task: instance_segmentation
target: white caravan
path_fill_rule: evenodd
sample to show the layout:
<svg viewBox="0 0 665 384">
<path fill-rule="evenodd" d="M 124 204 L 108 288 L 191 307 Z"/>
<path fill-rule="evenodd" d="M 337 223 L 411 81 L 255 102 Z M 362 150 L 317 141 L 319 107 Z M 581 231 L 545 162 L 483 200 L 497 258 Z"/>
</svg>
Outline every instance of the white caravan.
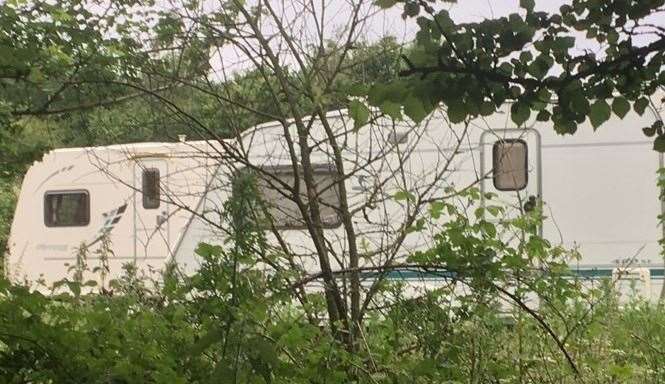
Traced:
<svg viewBox="0 0 665 384">
<path fill-rule="evenodd" d="M 656 300 L 663 286 L 663 262 L 657 242 L 663 234 L 656 217 L 664 211 L 656 184 L 658 170 L 664 158 L 651 149 L 652 139 L 645 137 L 640 128 L 651 124 L 655 116 L 648 112 L 642 117 L 632 113 L 622 120 L 614 117 L 594 133 L 590 125 L 581 125 L 575 135 L 559 136 L 550 125 L 531 121 L 526 128 L 516 128 L 505 110 L 489 117 L 476 119 L 467 125 L 449 123 L 441 110 L 436 112 L 420 124 L 396 123 L 383 117 L 356 131 L 345 111 L 328 113 L 329 127 L 341 149 L 347 193 L 357 243 L 365 265 L 382 265 L 398 261 L 405 255 L 429 245 L 436 225 L 419 232 L 404 231 L 419 217 L 427 215 L 428 202 L 441 198 L 455 201 L 455 196 L 446 196 L 447 186 L 459 190 L 471 186 L 497 194 L 499 199 L 520 211 L 531 198 L 542 198 L 548 218 L 542 232 L 552 243 L 578 249 L 583 257 L 571 267 L 581 275 L 592 278 L 617 276 L 619 269 L 629 266 L 629 273 L 618 274 L 634 280 L 642 293 Z M 199 241 L 221 243 L 225 236 L 221 217 L 223 204 L 229 197 L 233 174 L 246 167 L 259 171 L 261 195 L 272 206 L 273 230 L 267 232 L 270 244 L 287 248 L 302 269 L 317 273 L 310 236 L 279 183 L 294 185 L 293 156 L 298 156 L 299 146 L 286 138 L 298 138 L 293 125 L 288 131 L 279 123 L 266 123 L 244 132 L 241 140 L 127 144 L 102 147 L 52 150 L 30 168 L 24 179 L 14 219 L 5 270 L 13 280 L 54 282 L 67 274 L 65 263 L 73 264 L 81 244 L 89 249 L 88 262 L 95 267 L 100 239 L 107 234 L 114 253 L 109 259 L 111 276 L 118 276 L 122 264 L 133 261 L 139 268 L 159 268 L 173 260 L 186 271 L 197 269 L 198 261 L 194 251 Z M 321 196 L 326 241 L 332 251 L 335 269 L 347 267 L 348 238 L 334 207 L 339 203 L 339 192 L 335 186 L 336 168 L 323 124 L 315 119 L 307 136 L 317 181 L 327 186 Z M 400 191 L 414 198 L 395 199 Z"/>
</svg>

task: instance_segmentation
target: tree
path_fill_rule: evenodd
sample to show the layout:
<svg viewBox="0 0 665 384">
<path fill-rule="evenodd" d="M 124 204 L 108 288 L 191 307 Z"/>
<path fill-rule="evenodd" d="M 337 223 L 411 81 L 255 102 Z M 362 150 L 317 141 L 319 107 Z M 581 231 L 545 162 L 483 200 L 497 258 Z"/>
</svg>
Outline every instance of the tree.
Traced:
<svg viewBox="0 0 665 384">
<path fill-rule="evenodd" d="M 457 23 L 444 8 L 439 10 L 435 1 L 416 0 L 376 1 L 381 7 L 403 6 L 403 18 L 416 18 L 419 27 L 413 51 L 403 57 L 405 66 L 400 73 L 401 79 L 391 84 L 377 84 L 367 92 L 369 103 L 385 110 L 385 105 L 395 103 L 404 106 L 406 114 L 418 121 L 422 115 L 420 108 L 430 112 L 440 103 L 446 104 L 451 121 L 459 122 L 469 117 L 490 115 L 505 102 L 512 102 L 511 118 L 519 126 L 535 114 L 538 121 L 552 123 L 556 131 L 562 134 L 574 134 L 579 124 L 588 119 L 595 129 L 611 117 L 612 113 L 623 119 L 631 108 L 641 116 L 650 105 L 660 106 L 661 102 L 654 93 L 665 84 L 664 58 L 665 46 L 665 27 L 656 21 L 665 11 L 663 0 L 641 1 L 619 0 L 608 1 L 576 0 L 561 6 L 559 14 L 537 11 L 535 0 L 520 0 L 520 13 L 473 23 Z M 659 115 L 652 126 L 643 128 L 646 136 L 654 137 L 654 149 L 665 153 L 665 135 L 662 119 Z M 590 49 L 580 50 L 579 46 L 596 47 L 597 54 Z M 388 91 L 396 88 L 404 90 L 398 93 Z"/>
<path fill-rule="evenodd" d="M 330 339 L 352 358 L 371 353 L 364 344 L 369 320 L 395 304 L 387 299 L 394 293 L 400 303 L 404 291 L 388 281 L 393 272 L 401 270 L 439 274 L 453 280 L 438 292 L 447 298 L 458 296 L 455 285 L 467 285 L 473 292 L 461 301 L 489 306 L 498 296 L 505 297 L 533 317 L 542 330 L 549 335 L 574 372 L 580 374 L 558 333 L 549 326 L 547 320 L 525 304 L 522 297 L 507 288 L 518 275 L 528 280 L 544 278 L 527 272 L 536 259 L 558 265 L 566 253 L 538 240 L 535 230 L 539 215 L 526 216 L 499 229 L 471 208 L 481 197 L 475 186 L 483 174 L 463 185 L 450 185 L 444 182 L 467 139 L 468 124 L 459 132 L 443 123 L 432 148 L 439 158 L 426 167 L 413 156 L 413 149 L 426 139 L 427 123 L 400 122 L 400 104 L 382 102 L 383 113 L 368 109 L 357 97 L 364 88 L 363 67 L 380 73 L 379 82 L 393 79 L 395 61 L 367 54 L 377 50 L 362 43 L 363 30 L 372 9 L 361 0 L 344 3 L 336 12 L 346 15 L 335 25 L 326 16 L 334 7 L 327 4 L 305 4 L 301 12 L 293 13 L 286 2 L 262 1 L 254 7 L 239 1 L 228 1 L 218 7 L 200 8 L 189 1 L 161 16 L 173 21 L 171 46 L 197 50 L 186 53 L 194 57 L 228 57 L 231 50 L 244 65 L 251 91 L 239 85 L 242 79 L 232 76 L 227 59 L 214 69 L 199 65 L 185 72 L 168 65 L 141 65 L 140 76 L 123 81 L 109 80 L 109 85 L 122 85 L 155 101 L 155 114 L 170 117 L 193 135 L 213 141 L 211 152 L 201 151 L 223 170 L 211 189 L 235 189 L 234 181 L 247 173 L 263 188 L 290 202 L 289 219 L 299 224 L 294 227 L 305 235 L 304 243 L 281 232 L 280 214 L 270 210 L 270 203 L 256 209 L 260 226 L 274 239 L 267 251 L 258 246 L 264 243 L 258 240 L 244 243 L 254 247 L 248 252 L 227 252 L 222 248 L 204 245 L 198 250 L 206 257 L 223 254 L 231 268 L 231 282 L 250 265 L 262 265 L 267 275 L 280 277 L 274 295 L 285 294 L 299 305 L 309 326 L 323 328 Z M 175 86 L 183 94 L 200 95 L 194 100 L 207 100 L 229 123 L 222 135 L 215 119 L 202 118 L 195 104 L 170 92 L 155 91 L 151 84 Z M 217 207 L 197 214 L 201 220 L 219 230 L 223 240 L 232 236 L 236 220 L 221 220 Z M 432 239 L 432 249 L 410 256 L 405 250 L 406 241 L 426 229 L 441 233 Z M 276 141 L 286 156 L 257 156 L 251 142 Z M 224 329 L 214 331 L 207 339 L 219 344 L 236 343 L 230 339 L 234 317 L 223 319 Z M 500 239 L 501 230 L 517 233 L 532 243 L 515 248 Z M 256 130 L 245 136 L 246 122 L 273 121 L 273 130 Z M 405 106 L 409 114 L 422 120 L 429 111 L 416 101 Z M 180 203 L 177 192 L 164 190 L 165 200 L 190 214 L 192 209 Z M 351 181 L 359 176 L 367 177 L 362 192 L 351 192 Z M 352 377 L 370 374 L 343 359 Z M 333 215 L 339 219 L 340 230 L 334 233 L 326 230 Z M 347 104 L 354 122 L 337 109 Z M 389 40 L 383 42 L 390 53 L 400 50 Z M 219 362 L 234 358 L 224 349 Z M 372 140 L 380 144 L 367 151 L 364 146 Z M 448 222 L 433 223 L 444 215 Z M 239 294 L 232 285 L 231 298 Z M 314 25 L 314 30 L 306 30 L 303 25 Z M 403 90 L 391 88 L 396 96 Z M 561 280 L 566 289 L 574 287 Z"/>
</svg>

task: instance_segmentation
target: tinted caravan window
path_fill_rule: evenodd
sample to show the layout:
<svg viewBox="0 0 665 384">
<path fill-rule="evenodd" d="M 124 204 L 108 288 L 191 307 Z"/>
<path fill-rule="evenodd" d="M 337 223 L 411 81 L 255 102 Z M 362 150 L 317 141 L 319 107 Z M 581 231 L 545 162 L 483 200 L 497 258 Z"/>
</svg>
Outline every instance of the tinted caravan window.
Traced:
<svg viewBox="0 0 665 384">
<path fill-rule="evenodd" d="M 46 192 L 44 199 L 44 217 L 45 225 L 49 227 L 58 227 L 85 226 L 89 224 L 90 218 L 90 206 L 89 195 L 87 191 L 58 191 L 56 192 Z"/>
<path fill-rule="evenodd" d="M 493 177 L 494 185 L 498 190 L 505 191 L 516 191 L 524 189 L 527 185 L 528 181 L 528 157 L 527 143 L 519 139 L 505 139 L 495 143 L 493 147 Z"/>
<path fill-rule="evenodd" d="M 159 169 L 153 168 L 143 170 L 142 177 L 142 186 L 143 208 L 148 209 L 157 209 L 160 205 L 160 174 Z"/>
<path fill-rule="evenodd" d="M 305 224 L 297 204 L 285 196 L 289 192 L 283 191 L 275 181 L 261 178 L 257 182 L 260 195 L 268 208 L 268 212 L 271 217 L 276 228 L 283 229 L 293 229 L 304 228 Z M 319 204 L 323 225 L 329 228 L 336 227 L 342 223 L 338 213 L 340 202 L 335 180 L 336 172 L 328 166 L 317 166 L 313 175 L 319 197 Z M 280 180 L 289 185 L 294 185 L 294 174 L 291 166 L 286 166 L 269 170 Z M 304 181 L 301 176 L 300 183 L 300 192 L 302 201 L 307 203 L 307 199 Z"/>
</svg>

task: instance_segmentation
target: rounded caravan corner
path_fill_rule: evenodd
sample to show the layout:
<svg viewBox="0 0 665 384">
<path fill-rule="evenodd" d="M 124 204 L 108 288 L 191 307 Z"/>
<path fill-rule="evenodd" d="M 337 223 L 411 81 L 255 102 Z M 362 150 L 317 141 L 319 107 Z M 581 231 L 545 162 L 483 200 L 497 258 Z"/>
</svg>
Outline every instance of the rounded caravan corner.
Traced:
<svg viewBox="0 0 665 384">
<path fill-rule="evenodd" d="M 101 246 L 100 240 L 106 233 L 110 236 L 114 257 L 110 258 L 115 275 L 122 273 L 121 264 L 135 260 L 134 237 L 136 223 L 133 219 L 135 207 L 133 200 L 135 190 L 133 163 L 137 154 L 142 158 L 158 157 L 174 164 L 173 173 L 175 183 L 166 187 L 188 206 L 195 206 L 200 193 L 211 171 L 207 170 L 209 154 L 215 144 L 193 141 L 184 143 L 133 143 L 95 147 L 55 149 L 48 152 L 28 169 L 21 185 L 10 235 L 4 271 L 4 275 L 15 281 L 35 281 L 42 278 L 49 283 L 67 277 L 67 268 L 63 266 L 75 259 L 76 250 L 83 243 L 90 249 L 89 262 L 97 264 L 95 251 Z M 78 192 L 85 191 L 90 210 L 85 226 L 46 226 L 44 198 L 50 194 Z M 184 210 L 168 218 L 179 229 L 189 218 Z M 159 267 L 169 255 L 164 253 L 159 261 L 154 258 L 143 263 Z M 154 226 L 156 220 L 152 217 L 145 221 L 147 226 Z M 168 241 L 175 243 L 175 236 Z"/>
</svg>

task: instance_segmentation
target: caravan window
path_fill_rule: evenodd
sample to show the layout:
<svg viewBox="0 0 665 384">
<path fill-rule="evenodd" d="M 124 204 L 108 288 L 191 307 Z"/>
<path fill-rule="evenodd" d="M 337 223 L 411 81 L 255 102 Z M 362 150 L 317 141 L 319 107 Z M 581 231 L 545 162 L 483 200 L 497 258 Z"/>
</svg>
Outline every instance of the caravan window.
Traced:
<svg viewBox="0 0 665 384">
<path fill-rule="evenodd" d="M 505 191 L 516 191 L 524 189 L 527 185 L 528 181 L 528 155 L 527 144 L 524 140 L 518 139 L 505 139 L 496 142 L 493 147 L 493 179 L 494 185 L 498 190 Z"/>
<path fill-rule="evenodd" d="M 283 229 L 296 229 L 305 227 L 305 223 L 298 207 L 294 201 L 286 197 L 288 193 L 274 180 L 259 177 L 258 188 L 262 198 L 268 207 L 268 211 L 276 228 Z M 314 178 L 319 196 L 319 206 L 324 227 L 331 228 L 339 226 L 341 223 L 338 211 L 340 204 L 339 196 L 335 181 L 336 174 L 335 170 L 327 166 L 315 166 Z M 281 181 L 289 185 L 294 185 L 294 174 L 291 166 L 281 166 L 270 169 L 271 173 L 278 177 Z M 300 192 L 303 202 L 307 202 L 307 194 L 302 177 L 300 183 Z"/>
<path fill-rule="evenodd" d="M 85 226 L 89 224 L 90 218 L 90 206 L 89 193 L 86 191 L 59 191 L 55 192 L 47 192 L 44 196 L 44 221 L 46 226 L 51 227 Z"/>
<path fill-rule="evenodd" d="M 143 209 L 157 209 L 160 205 L 160 173 L 159 169 L 153 168 L 144 169 L 142 175 L 142 191 Z"/>
</svg>

